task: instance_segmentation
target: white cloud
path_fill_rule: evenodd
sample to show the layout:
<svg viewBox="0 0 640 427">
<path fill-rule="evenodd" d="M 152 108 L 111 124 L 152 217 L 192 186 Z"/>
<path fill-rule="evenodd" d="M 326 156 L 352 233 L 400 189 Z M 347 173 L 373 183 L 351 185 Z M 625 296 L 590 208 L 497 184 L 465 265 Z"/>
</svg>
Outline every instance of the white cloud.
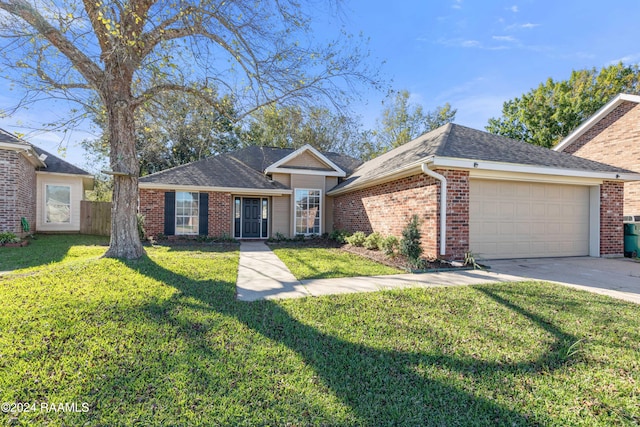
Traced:
<svg viewBox="0 0 640 427">
<path fill-rule="evenodd" d="M 511 36 L 492 36 L 492 39 L 497 41 L 510 42 L 516 42 L 517 40 L 517 39 Z"/>
<path fill-rule="evenodd" d="M 517 5 L 515 5 L 511 6 L 508 10 L 509 10 L 514 13 L 517 13 L 519 10 Z"/>
<path fill-rule="evenodd" d="M 451 7 L 454 9 L 461 9 L 462 7 L 462 0 L 454 0 L 454 4 Z"/>
<path fill-rule="evenodd" d="M 477 48 L 482 47 L 481 43 L 479 41 L 475 40 L 463 40 L 460 42 L 460 46 L 462 47 L 469 48 Z"/>
<path fill-rule="evenodd" d="M 509 31 L 513 30 L 526 29 L 532 29 L 537 27 L 541 25 L 540 24 L 532 23 L 526 23 L 522 24 L 513 24 L 506 27 L 505 30 Z"/>
<path fill-rule="evenodd" d="M 633 53 L 635 54 L 630 54 L 610 61 L 605 64 L 607 66 L 615 65 L 621 62 L 624 64 L 634 64 L 639 62 L 640 60 L 640 53 Z"/>
<path fill-rule="evenodd" d="M 493 50 L 503 50 L 510 49 L 512 46 L 502 45 L 498 45 L 494 46 L 485 44 L 478 40 L 472 39 L 454 38 L 456 39 L 440 39 L 435 42 L 439 44 L 447 47 L 460 48 L 474 49 Z"/>
</svg>

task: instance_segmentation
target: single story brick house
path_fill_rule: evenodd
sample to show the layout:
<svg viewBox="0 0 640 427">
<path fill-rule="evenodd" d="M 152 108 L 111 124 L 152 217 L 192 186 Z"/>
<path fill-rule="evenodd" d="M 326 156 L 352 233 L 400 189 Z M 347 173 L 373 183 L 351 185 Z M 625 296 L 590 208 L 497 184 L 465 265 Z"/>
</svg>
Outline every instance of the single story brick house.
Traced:
<svg viewBox="0 0 640 427">
<path fill-rule="evenodd" d="M 84 191 L 93 188 L 94 179 L 91 174 L 5 131 L 0 128 L 0 232 L 12 232 L 18 235 L 24 235 L 23 224 L 25 219 L 31 232 L 80 232 L 80 203 L 84 198 Z"/>
<path fill-rule="evenodd" d="M 640 173 L 640 95 L 619 94 L 583 123 L 570 134 L 556 145 L 552 150 L 571 154 L 575 156 L 602 162 Z M 631 182 L 624 185 L 624 215 L 638 217 L 640 222 L 640 182 Z"/>
<path fill-rule="evenodd" d="M 640 180 L 640 176 L 625 169 L 588 160 L 454 124 L 448 124 L 363 164 L 352 158 L 334 153 L 322 153 L 307 145 L 297 150 L 262 147 L 250 147 L 149 175 L 140 179 L 140 211 L 146 218 L 146 228 L 149 234 L 231 236 L 244 239 L 262 239 L 281 234 L 285 236 L 319 234 L 337 229 L 399 235 L 413 214 L 421 218 L 422 244 L 426 256 L 460 260 L 468 250 L 483 258 L 500 258 L 566 256 L 623 256 L 622 206 L 624 181 Z"/>
</svg>

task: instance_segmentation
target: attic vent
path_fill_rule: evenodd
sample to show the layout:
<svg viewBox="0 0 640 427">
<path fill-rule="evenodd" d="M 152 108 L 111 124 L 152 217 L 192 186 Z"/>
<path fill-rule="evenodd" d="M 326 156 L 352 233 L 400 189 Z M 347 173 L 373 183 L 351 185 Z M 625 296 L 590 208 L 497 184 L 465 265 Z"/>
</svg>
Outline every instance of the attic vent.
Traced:
<svg viewBox="0 0 640 427">
<path fill-rule="evenodd" d="M 624 216 L 623 217 L 623 222 L 629 223 L 630 222 L 634 222 L 634 216 L 626 215 Z"/>
</svg>

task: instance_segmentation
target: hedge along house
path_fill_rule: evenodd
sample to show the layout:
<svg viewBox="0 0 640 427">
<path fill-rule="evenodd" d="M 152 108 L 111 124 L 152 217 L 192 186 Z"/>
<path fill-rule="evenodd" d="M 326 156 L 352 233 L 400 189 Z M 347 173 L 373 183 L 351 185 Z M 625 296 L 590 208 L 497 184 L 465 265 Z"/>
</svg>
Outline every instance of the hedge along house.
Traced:
<svg viewBox="0 0 640 427">
<path fill-rule="evenodd" d="M 341 183 L 326 194 L 333 198 L 334 227 L 351 231 L 377 232 L 399 236 L 412 215 L 417 214 L 421 220 L 422 244 L 426 256 L 460 260 L 468 250 L 481 258 L 509 258 L 565 256 L 623 256 L 623 181 L 639 180 L 640 176 L 624 169 L 588 160 L 454 124 L 448 124 L 363 164 Z"/>
<path fill-rule="evenodd" d="M 94 179 L 91 174 L 5 131 L 0 128 L 0 232 L 7 231 L 20 235 L 27 234 L 24 227 L 28 224 L 29 232 L 80 232 L 80 203 L 84 198 L 84 192 L 93 188 Z"/>
<path fill-rule="evenodd" d="M 307 144 L 298 150 L 254 146 L 166 170 L 140 178 L 139 184 L 140 202 L 140 213 L 144 215 L 146 232 L 150 235 L 183 236 L 207 235 L 212 236 L 230 236 L 240 239 L 263 239 L 278 235 L 287 236 L 321 234 L 333 229 L 332 200 L 326 193 L 338 184 L 338 179 L 346 177 L 361 163 L 350 157 L 334 153 L 322 153 Z"/>
</svg>

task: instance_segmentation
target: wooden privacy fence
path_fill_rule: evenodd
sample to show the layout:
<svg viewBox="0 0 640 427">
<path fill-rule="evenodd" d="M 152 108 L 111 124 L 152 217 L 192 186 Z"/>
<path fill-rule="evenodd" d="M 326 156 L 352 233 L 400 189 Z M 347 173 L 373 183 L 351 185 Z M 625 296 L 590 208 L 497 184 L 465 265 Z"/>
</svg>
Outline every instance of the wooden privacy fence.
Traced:
<svg viewBox="0 0 640 427">
<path fill-rule="evenodd" d="M 81 201 L 81 205 L 80 214 L 81 214 L 80 229 L 81 234 L 101 235 L 110 236 L 111 220 L 111 202 Z"/>
</svg>

